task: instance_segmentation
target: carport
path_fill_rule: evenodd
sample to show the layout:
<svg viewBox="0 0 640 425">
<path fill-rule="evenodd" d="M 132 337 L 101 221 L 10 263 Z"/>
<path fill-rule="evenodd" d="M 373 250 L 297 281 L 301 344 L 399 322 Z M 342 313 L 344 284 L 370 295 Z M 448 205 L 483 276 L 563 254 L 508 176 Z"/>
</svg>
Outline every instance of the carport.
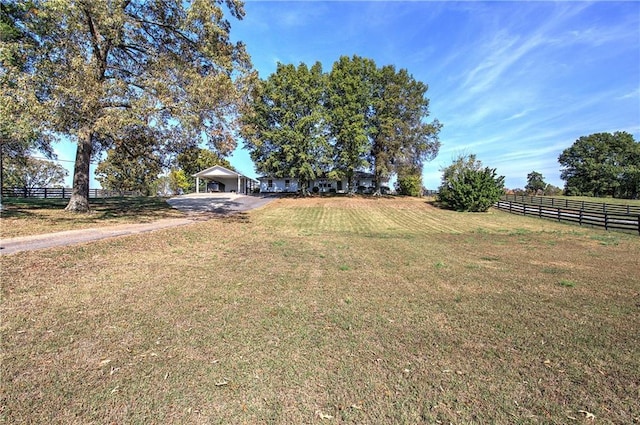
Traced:
<svg viewBox="0 0 640 425">
<path fill-rule="evenodd" d="M 196 193 L 200 193 L 200 179 L 207 181 L 207 192 L 230 192 L 246 194 L 251 194 L 253 190 L 260 183 L 256 180 L 221 166 L 217 165 L 192 175 L 196 178 Z"/>
</svg>

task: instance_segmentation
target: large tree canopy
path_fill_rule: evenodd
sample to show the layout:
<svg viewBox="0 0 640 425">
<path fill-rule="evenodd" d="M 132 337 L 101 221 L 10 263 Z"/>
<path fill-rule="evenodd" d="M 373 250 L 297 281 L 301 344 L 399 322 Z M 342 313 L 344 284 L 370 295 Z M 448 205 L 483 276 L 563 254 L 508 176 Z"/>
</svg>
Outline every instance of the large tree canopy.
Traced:
<svg viewBox="0 0 640 425">
<path fill-rule="evenodd" d="M 229 40 L 230 23 L 224 18 L 225 12 L 238 19 L 244 16 L 243 4 L 238 0 L 154 0 L 34 0 L 24 4 L 25 13 L 12 15 L 13 22 L 24 34 L 30 45 L 25 49 L 27 65 L 20 70 L 10 69 L 6 72 L 26 75 L 25 98 L 35 95 L 48 114 L 47 129 L 77 140 L 78 146 L 74 171 L 73 195 L 66 209 L 77 211 L 88 210 L 89 163 L 93 153 L 113 141 L 126 138 L 119 131 L 134 126 L 150 126 L 164 140 L 176 144 L 196 145 L 205 139 L 210 146 L 225 155 L 235 147 L 235 120 L 246 86 L 251 83 L 250 61 L 243 45 Z"/>
<path fill-rule="evenodd" d="M 330 73 L 323 74 L 319 62 L 309 69 L 304 63 L 297 66 L 279 64 L 277 71 L 262 83 L 252 99 L 252 108 L 244 117 L 243 137 L 259 172 L 276 176 L 298 178 L 304 191 L 305 183 L 322 175 L 332 178 L 347 178 L 350 188 L 354 191 L 353 177 L 356 171 L 370 170 L 374 173 L 377 184 L 394 174 L 421 175 L 423 162 L 436 156 L 439 149 L 438 134 L 441 126 L 437 121 L 427 122 L 429 101 L 425 96 L 428 86 L 416 80 L 404 69 L 397 71 L 392 65 L 378 68 L 371 59 L 342 57 L 334 64 Z"/>
<path fill-rule="evenodd" d="M 637 198 L 640 193 L 640 142 L 636 142 L 631 134 L 624 132 L 616 132 L 612 133 L 598 133 L 587 136 L 580 137 L 573 145 L 562 152 L 558 160 L 562 167 L 561 177 L 565 182 L 565 191 L 567 195 L 604 196 L 609 196 L 621 198 Z"/>
<path fill-rule="evenodd" d="M 356 56 L 350 57 L 344 56 L 333 64 L 333 68 L 328 76 L 327 95 L 327 108 L 331 133 L 334 143 L 334 160 L 335 170 L 346 177 L 350 188 L 355 191 L 354 175 L 357 170 L 371 168 L 366 156 L 370 153 L 370 141 L 373 137 L 375 129 L 372 121 L 374 110 L 372 106 L 375 86 L 374 82 L 378 71 L 373 60 L 363 58 Z"/>
<path fill-rule="evenodd" d="M 331 150 L 328 141 L 328 132 L 324 107 L 325 91 L 325 80 L 320 63 L 316 63 L 309 69 L 304 63 L 298 66 L 278 64 L 277 71 L 260 85 L 254 96 L 253 109 L 244 116 L 244 131 L 245 145 L 249 150 L 258 170 L 265 174 L 280 177 L 290 177 L 299 179 L 301 189 L 305 191 L 309 182 L 329 171 L 331 162 Z"/>
<path fill-rule="evenodd" d="M 144 128 L 132 127 L 129 132 L 129 137 L 125 140 L 117 140 L 112 148 L 108 150 L 106 158 L 98 164 L 95 173 L 103 188 L 120 191 L 137 191 L 147 196 L 151 194 L 154 183 L 163 169 L 163 155 L 158 149 L 158 144 L 152 131 Z"/>
<path fill-rule="evenodd" d="M 26 162 L 29 155 L 37 150 L 50 158 L 54 156 L 47 135 L 43 130 L 39 117 L 43 114 L 34 91 L 25 89 L 29 87 L 28 74 L 29 64 L 27 60 L 29 50 L 35 46 L 35 41 L 17 24 L 28 12 L 26 5 L 3 1 L 0 4 L 0 185 L 3 181 L 5 168 L 3 162 L 6 159 L 14 164 L 21 161 Z"/>
<path fill-rule="evenodd" d="M 428 86 L 416 80 L 404 68 L 397 71 L 394 66 L 388 65 L 379 70 L 375 86 L 374 113 L 373 119 L 374 127 L 370 159 L 377 182 L 387 179 L 391 174 L 396 173 L 402 176 L 421 176 L 424 161 L 432 160 L 437 155 L 440 145 L 438 137 L 441 125 L 436 119 L 430 123 L 425 121 L 429 115 L 429 99 L 425 97 Z"/>
</svg>

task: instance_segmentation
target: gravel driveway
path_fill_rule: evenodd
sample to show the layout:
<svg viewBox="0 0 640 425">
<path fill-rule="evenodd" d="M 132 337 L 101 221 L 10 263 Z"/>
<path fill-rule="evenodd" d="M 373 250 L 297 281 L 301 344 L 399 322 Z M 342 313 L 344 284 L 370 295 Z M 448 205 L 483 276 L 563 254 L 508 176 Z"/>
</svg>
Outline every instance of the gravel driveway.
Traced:
<svg viewBox="0 0 640 425">
<path fill-rule="evenodd" d="M 220 193 L 216 194 L 192 194 L 175 197 L 168 200 L 169 205 L 188 214 L 186 218 L 165 219 L 150 223 L 130 224 L 73 230 L 46 234 L 4 239 L 0 239 L 0 255 L 11 254 L 24 251 L 31 251 L 60 246 L 66 246 L 109 238 L 123 236 L 193 223 L 197 219 L 208 214 L 223 215 L 246 211 L 263 206 L 275 199 L 274 197 L 252 196 L 247 196 L 228 193 Z"/>
</svg>

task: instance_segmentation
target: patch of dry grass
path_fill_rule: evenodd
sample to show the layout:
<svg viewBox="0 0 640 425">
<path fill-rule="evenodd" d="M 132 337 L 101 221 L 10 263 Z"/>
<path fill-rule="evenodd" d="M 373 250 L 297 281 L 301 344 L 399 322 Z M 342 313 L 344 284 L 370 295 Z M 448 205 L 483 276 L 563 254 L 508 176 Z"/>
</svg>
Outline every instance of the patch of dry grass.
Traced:
<svg viewBox="0 0 640 425">
<path fill-rule="evenodd" d="M 238 220 L 226 219 L 79 246 L 1 257 L 3 289 L 2 312 L 2 418 L 11 423 L 581 423 L 592 413 L 598 423 L 630 423 L 640 420 L 640 240 L 637 236 L 607 233 L 502 213 L 464 214 L 439 210 L 417 200 L 335 199 L 279 200 Z M 615 243 L 602 243 L 603 236 L 615 238 Z"/>
<path fill-rule="evenodd" d="M 182 213 L 170 207 L 162 198 L 145 197 L 135 198 L 127 197 L 125 198 L 114 198 L 92 199 L 90 203 L 91 211 L 86 214 L 71 213 L 64 210 L 68 200 L 62 199 L 3 199 L 3 208 L 0 214 L 1 223 L 0 230 L 0 237 L 7 238 L 86 228 L 121 224 L 144 223 L 164 218 L 183 217 Z"/>
</svg>

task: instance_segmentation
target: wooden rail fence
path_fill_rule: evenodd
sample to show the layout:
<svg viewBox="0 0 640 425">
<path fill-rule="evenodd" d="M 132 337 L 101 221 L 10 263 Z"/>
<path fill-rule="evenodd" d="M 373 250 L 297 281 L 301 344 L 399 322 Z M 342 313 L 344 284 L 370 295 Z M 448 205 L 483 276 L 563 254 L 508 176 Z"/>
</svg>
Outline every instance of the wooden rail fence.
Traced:
<svg viewBox="0 0 640 425">
<path fill-rule="evenodd" d="M 5 197 L 22 198 L 42 198 L 46 199 L 51 198 L 59 198 L 67 199 L 71 197 L 72 193 L 72 188 L 3 188 L 1 195 L 4 199 Z M 89 189 L 89 198 L 104 198 L 130 196 L 140 196 L 140 193 L 132 191 L 120 191 L 101 189 Z"/>
<path fill-rule="evenodd" d="M 502 200 L 525 204 L 530 204 L 577 210 L 589 211 L 607 213 L 616 213 L 630 215 L 640 214 L 640 206 L 624 205 L 619 204 L 603 203 L 577 200 L 573 200 L 566 198 L 561 198 L 534 196 L 504 195 Z"/>
<path fill-rule="evenodd" d="M 598 209 L 588 205 L 586 209 L 579 208 L 575 208 L 576 204 L 573 204 L 568 207 L 562 206 L 553 206 L 541 203 L 536 204 L 519 202 L 508 200 L 506 196 L 495 204 L 496 208 L 516 214 L 521 214 L 556 220 L 562 222 L 568 222 L 598 227 L 602 227 L 608 230 L 620 230 L 636 232 L 640 235 L 640 213 L 636 207 L 631 207 L 628 211 L 624 205 L 615 206 L 617 205 L 608 204 L 604 207 L 597 203 L 586 203 L 593 204 L 600 205 Z M 612 207 L 623 207 L 622 209 L 614 208 L 609 209 L 610 205 Z M 580 204 L 583 201 L 569 201 Z M 561 199 L 557 201 L 565 201 Z"/>
</svg>

